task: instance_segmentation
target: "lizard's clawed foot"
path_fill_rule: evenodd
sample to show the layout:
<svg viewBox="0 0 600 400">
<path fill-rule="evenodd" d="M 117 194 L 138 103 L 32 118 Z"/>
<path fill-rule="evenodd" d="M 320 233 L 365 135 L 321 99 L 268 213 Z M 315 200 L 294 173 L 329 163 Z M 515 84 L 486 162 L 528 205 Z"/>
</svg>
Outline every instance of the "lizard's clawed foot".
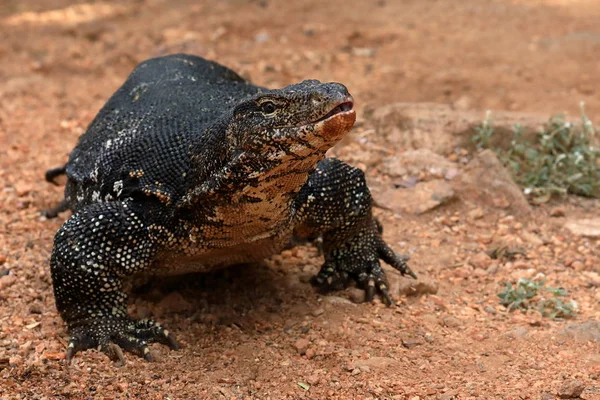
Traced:
<svg viewBox="0 0 600 400">
<path fill-rule="evenodd" d="M 398 256 L 381 238 L 381 230 L 374 220 L 372 225 L 344 244 L 333 248 L 326 252 L 324 264 L 318 274 L 311 279 L 311 284 L 324 292 L 335 290 L 340 290 L 346 287 L 354 280 L 366 292 L 365 301 L 372 301 L 376 294 L 380 295 L 384 303 L 389 306 L 394 302 L 389 293 L 389 285 L 379 260 L 381 259 L 404 275 L 417 279 L 416 275 L 407 264 L 408 256 Z"/>
<path fill-rule="evenodd" d="M 166 345 L 176 351 L 179 347 L 174 337 L 169 332 L 154 321 L 145 319 L 137 321 L 129 318 L 112 319 L 96 319 L 80 321 L 70 324 L 71 337 L 67 349 L 66 359 L 69 363 L 77 352 L 97 347 L 110 358 L 123 364 L 125 363 L 123 350 L 137 355 L 151 362 L 152 358 L 148 344 L 156 342 Z"/>
</svg>

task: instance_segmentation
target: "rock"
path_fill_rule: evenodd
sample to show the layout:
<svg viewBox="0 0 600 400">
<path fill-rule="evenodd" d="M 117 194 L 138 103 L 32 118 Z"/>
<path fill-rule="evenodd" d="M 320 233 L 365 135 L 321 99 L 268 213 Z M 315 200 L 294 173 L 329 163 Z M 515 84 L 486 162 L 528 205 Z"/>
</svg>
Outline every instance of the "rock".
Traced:
<svg viewBox="0 0 600 400">
<path fill-rule="evenodd" d="M 308 349 L 310 345 L 310 341 L 304 338 L 300 338 L 295 342 L 294 346 L 299 354 L 302 355 L 306 354 L 306 352 Z"/>
<path fill-rule="evenodd" d="M 67 352 L 63 351 L 56 352 L 47 351 L 43 353 L 43 357 L 50 360 L 61 360 L 66 358 L 66 353 Z"/>
<path fill-rule="evenodd" d="M 23 364 L 23 358 L 20 356 L 11 356 L 9 359 L 8 364 L 13 367 L 19 366 Z"/>
<path fill-rule="evenodd" d="M 576 260 L 571 263 L 570 267 L 579 272 L 584 270 L 585 269 L 585 265 L 582 261 Z"/>
<path fill-rule="evenodd" d="M 485 214 L 484 213 L 483 209 L 479 207 L 475 208 L 476 209 L 471 210 L 467 213 L 467 217 L 471 220 L 477 220 L 483 218 Z"/>
<path fill-rule="evenodd" d="M 460 327 L 462 324 L 461 320 L 453 316 L 446 316 L 442 318 L 442 323 L 445 327 L 454 328 Z"/>
<path fill-rule="evenodd" d="M 360 288 L 352 287 L 347 289 L 350 295 L 351 300 L 355 303 L 362 303 L 364 302 L 366 298 L 366 291 Z"/>
<path fill-rule="evenodd" d="M 1 254 L 0 255 L 0 265 L 2 265 L 7 261 L 7 257 L 5 255 Z"/>
<path fill-rule="evenodd" d="M 471 97 L 466 95 L 462 95 L 456 100 L 452 103 L 452 105 L 454 109 L 463 111 L 468 110 L 472 108 L 472 99 Z"/>
<path fill-rule="evenodd" d="M 373 48 L 353 47 L 352 47 L 351 51 L 353 55 L 355 55 L 361 57 L 371 57 L 375 55 L 377 49 Z"/>
<path fill-rule="evenodd" d="M 19 183 L 15 185 L 15 192 L 18 197 L 22 197 L 27 195 L 28 194 L 32 191 L 32 185 L 24 183 Z"/>
<path fill-rule="evenodd" d="M 357 360 L 354 364 L 359 370 L 363 367 L 386 369 L 393 365 L 397 364 L 397 361 L 391 358 L 387 357 L 372 357 L 368 359 L 363 359 Z"/>
<path fill-rule="evenodd" d="M 486 270 L 486 274 L 491 275 L 493 275 L 497 273 L 499 269 L 500 266 L 498 262 L 493 262 Z"/>
<path fill-rule="evenodd" d="M 450 201 L 455 198 L 455 193 L 451 185 L 444 180 L 439 179 L 426 182 L 421 182 L 412 188 L 402 189 L 388 189 L 378 194 L 374 194 L 375 199 L 380 206 L 393 210 L 399 213 L 407 212 L 415 214 L 422 214 Z"/>
<path fill-rule="evenodd" d="M 493 307 L 489 305 L 487 305 L 486 307 L 485 305 L 484 311 L 488 313 L 488 314 L 495 315 L 497 314 L 497 310 Z"/>
<path fill-rule="evenodd" d="M 475 255 L 469 259 L 469 264 L 470 264 L 476 268 L 485 269 L 486 269 L 491 265 L 492 261 L 491 257 L 489 255 L 484 252 L 480 252 Z"/>
<path fill-rule="evenodd" d="M 419 176 L 422 172 L 426 172 L 431 175 L 443 177 L 455 170 L 459 168 L 457 164 L 434 152 L 429 149 L 423 148 L 424 149 L 409 150 L 394 156 L 388 157 L 383 160 L 382 172 L 394 178 L 409 176 Z"/>
<path fill-rule="evenodd" d="M 260 43 L 268 41 L 270 39 L 270 35 L 266 32 L 261 32 L 255 35 L 255 42 Z"/>
<path fill-rule="evenodd" d="M 439 396 L 438 400 L 455 400 L 457 397 L 456 393 L 449 391 Z"/>
<path fill-rule="evenodd" d="M 374 125 L 377 135 L 384 138 L 393 148 L 410 149 L 426 148 L 438 154 L 450 154 L 457 148 L 473 148 L 471 139 L 476 133 L 475 128 L 480 126 L 485 117 L 484 112 L 471 110 L 455 110 L 450 105 L 430 103 L 398 103 L 366 111 L 368 121 Z M 490 141 L 492 147 L 508 148 L 513 137 L 513 128 L 516 123 L 521 125 L 524 139 L 534 138 L 539 129 L 547 122 L 547 115 L 540 115 L 499 111 L 492 114 L 494 122 L 495 132 Z"/>
<path fill-rule="evenodd" d="M 570 230 L 575 235 L 593 238 L 600 238 L 600 218 L 592 218 L 590 219 L 568 220 L 565 224 L 566 228 Z"/>
<path fill-rule="evenodd" d="M 355 304 L 351 301 L 345 298 L 337 296 L 325 296 L 324 299 L 327 303 L 334 305 L 351 305 L 355 306 Z"/>
<path fill-rule="evenodd" d="M 312 374 L 307 378 L 307 382 L 312 386 L 317 386 L 320 382 L 321 381 L 319 376 L 316 374 Z"/>
<path fill-rule="evenodd" d="M 392 295 L 419 296 L 427 294 L 435 294 L 438 292 L 439 286 L 438 282 L 430 278 L 421 276 L 416 280 L 402 277 L 397 279 L 389 278 L 390 286 L 390 292 Z"/>
<path fill-rule="evenodd" d="M 175 313 L 191 310 L 193 308 L 192 304 L 187 301 L 179 292 L 171 292 L 166 296 L 158 303 L 158 307 Z"/>
<path fill-rule="evenodd" d="M 1 277 L 0 278 L 0 289 L 4 289 L 9 287 L 13 285 L 16 281 L 17 280 L 16 276 L 12 275 L 5 275 Z"/>
<path fill-rule="evenodd" d="M 534 245 L 540 246 L 544 244 L 544 241 L 537 235 L 533 233 L 526 231 L 524 231 L 520 233 L 520 234 L 523 240 L 530 243 Z"/>
<path fill-rule="evenodd" d="M 560 334 L 568 337 L 574 340 L 582 342 L 600 342 L 600 322 L 596 321 L 588 321 L 580 323 L 572 323 L 568 325 L 564 329 L 560 331 Z"/>
<path fill-rule="evenodd" d="M 584 384 L 578 380 L 568 380 L 563 383 L 559 389 L 558 394 L 559 398 L 564 399 L 579 398 L 585 388 Z"/>
<path fill-rule="evenodd" d="M 29 308 L 29 312 L 33 314 L 42 314 L 43 312 L 43 307 L 42 303 L 35 301 L 37 302 L 32 303 Z"/>
<path fill-rule="evenodd" d="M 511 175 L 502 164 L 493 151 L 489 150 L 484 150 L 476 155 L 476 157 L 470 162 L 459 176 L 452 182 L 452 186 L 460 198 L 468 200 L 472 202 L 488 205 L 494 207 L 508 210 L 514 215 L 520 215 L 527 214 L 532 210 L 521 189 L 512 179 Z"/>
<path fill-rule="evenodd" d="M 318 308 L 312 311 L 311 310 L 311 315 L 315 317 L 317 317 L 323 314 L 326 311 L 322 308 Z"/>
<path fill-rule="evenodd" d="M 529 332 L 527 328 L 523 327 L 517 327 L 505 333 L 506 336 L 509 337 L 516 339 L 521 339 L 528 335 Z"/>
</svg>

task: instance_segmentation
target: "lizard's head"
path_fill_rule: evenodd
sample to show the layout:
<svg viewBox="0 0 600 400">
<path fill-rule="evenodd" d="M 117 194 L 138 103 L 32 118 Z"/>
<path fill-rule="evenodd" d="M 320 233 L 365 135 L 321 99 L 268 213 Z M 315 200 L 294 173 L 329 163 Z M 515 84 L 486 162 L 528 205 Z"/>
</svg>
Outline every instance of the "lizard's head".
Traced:
<svg viewBox="0 0 600 400">
<path fill-rule="evenodd" d="M 345 86 L 338 83 L 324 83 L 314 80 L 309 80 L 281 89 L 264 91 L 241 103 L 235 107 L 229 128 L 229 137 L 236 152 L 245 152 L 249 158 L 277 162 L 306 157 L 310 155 L 321 156 L 341 139 L 353 126 L 356 116 L 353 107 L 353 100 Z"/>
<path fill-rule="evenodd" d="M 215 220 L 221 218 L 231 228 L 227 234 L 241 242 L 253 240 L 258 236 L 283 229 L 274 227 L 288 223 L 292 210 L 291 205 L 297 194 L 328 149 L 335 145 L 353 126 L 356 116 L 353 107 L 353 100 L 344 86 L 338 83 L 323 83 L 311 80 L 276 90 L 263 90 L 241 101 L 219 121 L 219 129 L 214 131 L 225 136 L 205 136 L 212 140 L 217 137 L 224 151 L 219 158 L 221 165 L 194 185 L 194 189 L 186 198 L 186 203 L 193 204 L 197 198 L 212 206 Z M 203 152 L 201 157 L 195 157 L 199 166 L 209 172 L 211 155 Z M 202 151 L 213 151 L 215 144 L 201 146 Z M 204 216 L 208 211 L 203 207 L 200 211 Z"/>
</svg>

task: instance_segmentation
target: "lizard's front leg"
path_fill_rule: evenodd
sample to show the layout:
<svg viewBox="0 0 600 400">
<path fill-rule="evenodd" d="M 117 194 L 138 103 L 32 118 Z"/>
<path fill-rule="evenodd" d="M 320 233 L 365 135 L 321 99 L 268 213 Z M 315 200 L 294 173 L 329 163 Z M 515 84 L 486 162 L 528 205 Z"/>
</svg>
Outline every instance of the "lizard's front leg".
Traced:
<svg viewBox="0 0 600 400">
<path fill-rule="evenodd" d="M 312 280 L 312 284 L 324 290 L 339 289 L 344 287 L 353 279 L 366 290 L 366 301 L 371 301 L 377 291 L 388 306 L 392 303 L 385 274 L 380 265 L 380 259 L 384 261 L 399 271 L 416 279 L 415 275 L 406 263 L 407 259 L 399 256 L 385 243 L 381 235 L 382 229 L 378 222 L 372 215 L 372 199 L 362 171 L 334 158 L 329 158 L 320 162 L 316 169 L 300 192 L 296 204 L 296 208 L 301 222 L 295 231 L 297 235 L 322 236 L 325 262 L 320 271 Z"/>
<path fill-rule="evenodd" d="M 122 349 L 152 360 L 147 344 L 151 342 L 160 342 L 176 350 L 177 345 L 171 334 L 152 320 L 135 320 L 128 315 L 126 307 L 127 295 L 122 291 L 123 281 L 126 277 L 143 270 L 150 265 L 156 253 L 157 244 L 149 232 L 151 213 L 137 205 L 124 201 L 88 205 L 69 218 L 56 234 L 51 261 L 51 272 L 57 309 L 67 324 L 71 335 L 67 351 L 69 361 L 77 351 L 98 347 L 113 359 L 124 361 Z"/>
</svg>

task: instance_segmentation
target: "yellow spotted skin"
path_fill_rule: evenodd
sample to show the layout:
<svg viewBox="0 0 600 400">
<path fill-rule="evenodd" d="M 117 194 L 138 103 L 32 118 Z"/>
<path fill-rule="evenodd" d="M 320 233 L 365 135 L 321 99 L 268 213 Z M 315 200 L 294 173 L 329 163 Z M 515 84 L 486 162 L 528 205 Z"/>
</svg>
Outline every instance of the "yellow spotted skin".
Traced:
<svg viewBox="0 0 600 400">
<path fill-rule="evenodd" d="M 151 360 L 148 343 L 159 342 L 177 349 L 175 337 L 153 320 L 135 320 L 127 314 L 123 281 L 134 274 L 169 275 L 213 270 L 235 264 L 262 260 L 281 251 L 294 237 L 309 239 L 322 238 L 326 263 L 312 282 L 322 290 L 339 289 L 354 280 L 366 290 L 369 301 L 378 292 L 386 303 L 391 303 L 380 258 L 405 274 L 414 275 L 404 262 L 382 240 L 380 226 L 371 214 L 372 200 L 362 172 L 336 159 L 324 159 L 325 152 L 339 141 L 355 122 L 352 98 L 342 84 L 306 81 L 273 91 L 250 84 L 229 69 L 198 57 L 180 54 L 148 60 L 140 64 L 94 119 L 71 153 L 66 166 L 46 172 L 47 181 L 66 173 L 65 201 L 45 214 L 52 218 L 68 207 L 73 213 L 56 234 L 50 263 L 57 308 L 71 334 L 66 358 L 86 349 L 99 347 L 106 355 L 123 362 L 123 349 Z"/>
</svg>

